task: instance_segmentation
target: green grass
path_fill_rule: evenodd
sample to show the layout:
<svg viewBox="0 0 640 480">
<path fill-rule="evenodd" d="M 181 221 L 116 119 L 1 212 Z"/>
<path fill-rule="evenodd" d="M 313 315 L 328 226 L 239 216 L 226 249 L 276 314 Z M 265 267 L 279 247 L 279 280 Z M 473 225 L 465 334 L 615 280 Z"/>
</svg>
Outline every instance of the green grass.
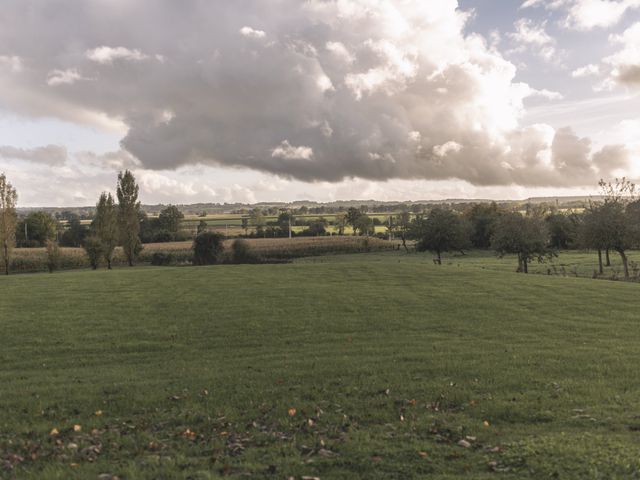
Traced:
<svg viewBox="0 0 640 480">
<path fill-rule="evenodd" d="M 508 261 L 491 257 L 451 258 L 441 268 L 432 264 L 431 256 L 393 253 L 311 258 L 291 264 L 197 268 L 141 268 L 0 277 L 0 478 L 95 478 L 105 472 L 124 478 L 300 478 L 308 476 L 324 479 L 452 478 L 636 478 L 640 465 L 640 333 L 637 284 L 575 278 L 511 273 Z M 466 439 L 469 449 L 457 444 Z"/>
</svg>

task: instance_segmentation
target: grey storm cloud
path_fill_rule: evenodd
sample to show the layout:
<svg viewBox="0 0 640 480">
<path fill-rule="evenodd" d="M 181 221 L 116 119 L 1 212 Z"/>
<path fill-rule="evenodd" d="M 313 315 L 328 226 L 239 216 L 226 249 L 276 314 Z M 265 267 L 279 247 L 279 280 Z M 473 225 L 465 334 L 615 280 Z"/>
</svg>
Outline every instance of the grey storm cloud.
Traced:
<svg viewBox="0 0 640 480">
<path fill-rule="evenodd" d="M 592 183 L 626 162 L 626 152 L 616 145 L 593 153 L 589 139 L 578 139 L 571 131 L 544 126 L 520 127 L 524 99 L 538 91 L 514 80 L 517 69 L 477 35 L 464 33 L 468 14 L 459 10 L 456 0 L 231 0 L 138 0 L 32 0 L 5 0 L 0 18 L 0 55 L 21 68 L 0 67 L 0 89 L 13 93 L 0 99 L 0 107 L 31 115 L 50 115 L 78 122 L 90 122 L 105 116 L 125 123 L 128 130 L 120 144 L 147 169 L 171 169 L 197 163 L 258 170 L 307 181 L 339 181 L 350 176 L 369 179 L 462 179 L 477 185 L 569 186 Z"/>
</svg>

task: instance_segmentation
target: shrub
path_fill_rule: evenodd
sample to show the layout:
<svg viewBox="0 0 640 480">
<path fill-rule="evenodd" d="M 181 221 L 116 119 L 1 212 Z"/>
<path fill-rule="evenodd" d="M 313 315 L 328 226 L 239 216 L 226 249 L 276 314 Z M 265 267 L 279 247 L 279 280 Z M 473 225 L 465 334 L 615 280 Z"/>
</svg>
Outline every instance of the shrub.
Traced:
<svg viewBox="0 0 640 480">
<path fill-rule="evenodd" d="M 102 243 L 96 236 L 91 236 L 85 241 L 84 248 L 90 264 L 94 270 L 98 268 L 100 260 L 103 254 L 103 248 Z"/>
<path fill-rule="evenodd" d="M 151 264 L 155 266 L 166 266 L 174 264 L 174 256 L 170 253 L 158 252 L 154 252 L 151 258 Z"/>
<path fill-rule="evenodd" d="M 216 263 L 224 249 L 223 242 L 223 236 L 213 232 L 203 232 L 196 236 L 193 245 L 193 261 L 194 265 L 211 265 Z"/>
<path fill-rule="evenodd" d="M 232 259 L 233 263 L 239 264 L 248 263 L 256 263 L 257 259 L 256 255 L 252 252 L 248 242 L 244 240 L 238 239 L 233 242 L 232 247 Z"/>
</svg>

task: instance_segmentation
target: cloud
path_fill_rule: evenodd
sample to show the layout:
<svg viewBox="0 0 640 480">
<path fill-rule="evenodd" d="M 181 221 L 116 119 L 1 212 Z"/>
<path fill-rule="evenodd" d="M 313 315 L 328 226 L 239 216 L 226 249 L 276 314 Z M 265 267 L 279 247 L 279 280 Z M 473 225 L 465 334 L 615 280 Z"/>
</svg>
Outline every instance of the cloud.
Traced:
<svg viewBox="0 0 640 480">
<path fill-rule="evenodd" d="M 578 68 L 573 71 L 571 75 L 574 78 L 582 78 L 590 76 L 596 76 L 600 74 L 600 67 L 595 64 L 590 64 L 585 66 Z"/>
<path fill-rule="evenodd" d="M 433 153 L 438 157 L 446 157 L 450 153 L 457 153 L 464 149 L 462 145 L 454 141 L 450 141 L 441 145 L 433 146 Z"/>
<path fill-rule="evenodd" d="M 140 163 L 135 157 L 125 150 L 119 150 L 100 154 L 89 151 L 76 152 L 73 157 L 82 165 L 86 165 L 104 169 L 119 170 L 140 168 Z"/>
<path fill-rule="evenodd" d="M 614 45 L 620 45 L 621 49 L 614 54 L 604 59 L 603 62 L 612 68 L 611 74 L 610 78 L 621 84 L 631 86 L 640 86 L 640 21 L 627 28 L 621 35 L 611 35 L 609 39 L 610 43 Z"/>
<path fill-rule="evenodd" d="M 22 59 L 18 56 L 12 55 L 13 56 L 4 55 L 0 55 L 0 68 L 7 69 L 12 73 L 18 73 L 22 71 L 23 67 Z"/>
<path fill-rule="evenodd" d="M 57 145 L 50 145 L 29 149 L 6 146 L 0 146 L 0 158 L 20 160 L 30 162 L 55 166 L 63 165 L 67 161 L 68 153 L 65 147 Z"/>
<path fill-rule="evenodd" d="M 84 79 L 77 69 L 69 68 L 71 69 L 61 70 L 57 69 L 52 71 L 48 73 L 47 79 L 47 83 L 49 86 L 70 85 L 80 80 L 84 80 Z"/>
<path fill-rule="evenodd" d="M 240 29 L 240 34 L 248 38 L 259 39 L 266 37 L 266 32 L 265 32 L 261 30 L 256 30 L 248 26 L 245 26 Z"/>
<path fill-rule="evenodd" d="M 277 148 L 273 149 L 271 156 L 274 158 L 278 158 L 288 160 L 308 160 L 312 159 L 313 155 L 313 150 L 309 147 L 301 146 L 295 147 L 290 144 L 288 140 L 284 140 Z"/>
<path fill-rule="evenodd" d="M 537 23 L 530 19 L 523 18 L 516 21 L 514 25 L 515 31 L 508 34 L 511 39 L 520 44 L 533 49 L 535 53 L 548 62 L 553 61 L 556 57 L 557 52 L 555 47 L 556 41 L 546 31 L 546 22 Z"/>
<path fill-rule="evenodd" d="M 605 28 L 613 26 L 620 22 L 627 11 L 640 7 L 640 0 L 527 0 L 519 7 L 523 9 L 534 7 L 543 7 L 549 10 L 564 10 L 567 14 L 562 24 L 567 28 L 585 31 L 591 30 L 597 28 Z"/>
<path fill-rule="evenodd" d="M 123 47 L 114 47 L 102 46 L 86 51 L 86 57 L 95 62 L 102 64 L 111 64 L 116 60 L 120 60 L 141 61 L 149 58 L 148 55 L 144 54 L 139 50 L 135 49 L 130 49 Z"/>
<path fill-rule="evenodd" d="M 117 9 L 103 0 L 52 0 L 65 15 L 51 17 L 43 7 L 25 10 L 23 0 L 4 0 L 0 26 L 5 49 L 29 64 L 17 75 L 0 76 L 0 88 L 14 95 L 0 98 L 0 107 L 30 116 L 51 116 L 87 123 L 105 119 L 126 125 L 121 148 L 135 159 L 140 170 L 166 172 L 196 165 L 248 169 L 309 182 L 337 182 L 352 178 L 375 180 L 401 179 L 462 180 L 477 185 L 572 185 L 595 182 L 598 172 L 591 151 L 584 153 L 582 162 L 563 162 L 564 148 L 555 153 L 553 144 L 567 135 L 548 126 L 523 126 L 524 100 L 531 96 L 559 99 L 561 94 L 516 81 L 517 68 L 481 35 L 466 32 L 470 13 L 461 10 L 456 0 L 279 0 L 277 9 L 272 3 L 256 0 L 243 1 L 177 2 L 170 0 L 143 0 L 119 3 Z M 541 24 L 524 21 L 514 35 L 544 56 L 556 46 Z M 74 81 L 73 88 L 41 88 L 45 78 Z M 118 164 L 129 160 L 84 156 L 86 161 Z M 72 72 L 81 72 L 93 81 L 77 81 Z M 461 146 L 437 155 L 446 144 Z M 149 176 L 149 188 L 162 182 Z M 566 163 L 574 174 L 566 175 Z"/>
</svg>

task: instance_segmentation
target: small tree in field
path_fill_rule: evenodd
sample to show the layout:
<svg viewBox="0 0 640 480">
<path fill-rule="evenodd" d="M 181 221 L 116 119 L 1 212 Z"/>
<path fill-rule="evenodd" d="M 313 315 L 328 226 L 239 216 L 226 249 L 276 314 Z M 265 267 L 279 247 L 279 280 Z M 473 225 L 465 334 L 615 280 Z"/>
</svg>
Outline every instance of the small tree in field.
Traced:
<svg viewBox="0 0 640 480">
<path fill-rule="evenodd" d="M 492 239 L 492 248 L 501 256 L 508 254 L 516 254 L 518 258 L 518 272 L 528 273 L 528 264 L 535 259 L 541 262 L 547 257 L 551 257 L 554 253 L 549 247 L 549 235 L 546 224 L 543 219 L 535 216 L 524 216 L 515 212 L 502 215 L 496 222 L 495 229 Z"/>
<path fill-rule="evenodd" d="M 442 263 L 441 255 L 445 252 L 456 251 L 462 251 L 470 247 L 470 230 L 468 224 L 461 218 L 450 210 L 438 207 L 435 207 L 426 218 L 420 218 L 416 220 L 416 232 L 419 240 L 417 246 L 417 251 L 430 251 L 436 254 L 438 264 Z"/>
<path fill-rule="evenodd" d="M 180 229 L 181 223 L 184 218 L 184 214 L 174 205 L 170 205 L 162 210 L 159 215 L 158 220 L 161 228 L 173 234 L 177 233 Z"/>
<path fill-rule="evenodd" d="M 406 241 L 410 233 L 411 227 L 411 215 L 408 211 L 404 211 L 395 217 L 393 221 L 392 227 L 392 231 L 401 238 L 403 248 L 404 248 L 407 253 L 409 252 Z"/>
<path fill-rule="evenodd" d="M 224 250 L 223 241 L 223 236 L 213 232 L 205 232 L 196 236 L 193 246 L 194 253 L 193 260 L 194 265 L 202 266 L 215 264 Z"/>
<path fill-rule="evenodd" d="M 142 249 L 142 244 L 140 238 L 140 203 L 138 199 L 139 188 L 132 173 L 128 169 L 124 173 L 120 172 L 118 176 L 117 192 L 118 204 L 118 221 L 121 241 L 129 266 L 133 266 L 135 260 Z"/>
<path fill-rule="evenodd" d="M 117 245 L 118 233 L 117 213 L 112 194 L 102 193 L 96 207 L 96 214 L 92 226 L 95 236 L 101 243 L 101 252 L 104 259 L 107 263 L 108 270 L 112 268 L 112 263 L 114 251 Z"/>
<path fill-rule="evenodd" d="M 0 260 L 4 266 L 5 274 L 8 275 L 10 268 L 10 259 L 12 251 L 15 246 L 16 236 L 17 215 L 16 211 L 17 195 L 15 188 L 8 182 L 4 174 L 0 174 Z"/>
<path fill-rule="evenodd" d="M 602 180 L 598 183 L 605 198 L 604 204 L 599 207 L 601 214 L 598 218 L 600 222 L 600 228 L 606 232 L 607 250 L 612 249 L 620 255 L 623 265 L 625 279 L 629 278 L 629 271 L 627 251 L 637 245 L 639 234 L 637 224 L 638 217 L 636 205 L 634 201 L 636 188 L 635 184 L 623 178 L 608 183 Z"/>
</svg>

